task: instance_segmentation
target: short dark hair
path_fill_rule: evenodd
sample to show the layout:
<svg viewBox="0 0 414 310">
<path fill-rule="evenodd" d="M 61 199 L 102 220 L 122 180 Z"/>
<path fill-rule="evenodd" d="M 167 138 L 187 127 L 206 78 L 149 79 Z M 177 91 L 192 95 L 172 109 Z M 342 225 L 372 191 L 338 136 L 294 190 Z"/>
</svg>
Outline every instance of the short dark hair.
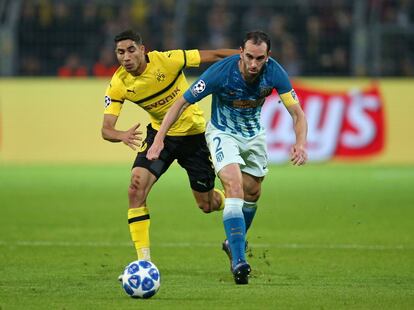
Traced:
<svg viewBox="0 0 414 310">
<path fill-rule="evenodd" d="M 267 47 L 267 52 L 269 52 L 271 48 L 271 45 L 270 38 L 267 33 L 264 32 L 260 30 L 255 30 L 257 31 L 253 31 L 247 32 L 242 42 L 241 47 L 244 49 L 247 41 L 251 40 L 253 44 L 258 45 L 259 45 L 263 42 L 266 43 Z"/>
<path fill-rule="evenodd" d="M 129 39 L 137 43 L 138 45 L 143 44 L 142 41 L 141 35 L 137 32 L 132 30 L 127 30 L 117 34 L 114 38 L 114 40 L 115 44 L 119 42 L 120 41 L 127 40 Z"/>
</svg>

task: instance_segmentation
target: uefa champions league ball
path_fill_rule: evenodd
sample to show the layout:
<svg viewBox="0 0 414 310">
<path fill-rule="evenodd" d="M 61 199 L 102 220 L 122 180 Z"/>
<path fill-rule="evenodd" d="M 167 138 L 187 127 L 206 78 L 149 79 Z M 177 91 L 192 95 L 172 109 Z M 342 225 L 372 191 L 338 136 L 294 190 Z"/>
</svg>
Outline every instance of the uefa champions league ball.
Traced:
<svg viewBox="0 0 414 310">
<path fill-rule="evenodd" d="M 160 274 L 158 269 L 152 262 L 144 260 L 140 260 L 132 262 L 126 267 L 122 276 L 122 284 L 125 291 L 129 296 L 136 298 L 150 298 L 156 294 L 160 287 Z"/>
</svg>

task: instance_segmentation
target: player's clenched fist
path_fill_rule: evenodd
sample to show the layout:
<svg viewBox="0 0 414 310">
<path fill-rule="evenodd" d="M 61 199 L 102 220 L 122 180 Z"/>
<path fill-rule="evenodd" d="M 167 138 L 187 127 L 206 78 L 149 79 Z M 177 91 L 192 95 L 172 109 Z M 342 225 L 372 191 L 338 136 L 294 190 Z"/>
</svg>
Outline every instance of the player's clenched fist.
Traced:
<svg viewBox="0 0 414 310">
<path fill-rule="evenodd" d="M 152 145 L 149 149 L 147 153 L 147 159 L 151 160 L 155 160 L 158 159 L 160 154 L 164 147 L 164 145 L 163 141 L 159 141 L 155 140 L 154 141 Z"/>
</svg>

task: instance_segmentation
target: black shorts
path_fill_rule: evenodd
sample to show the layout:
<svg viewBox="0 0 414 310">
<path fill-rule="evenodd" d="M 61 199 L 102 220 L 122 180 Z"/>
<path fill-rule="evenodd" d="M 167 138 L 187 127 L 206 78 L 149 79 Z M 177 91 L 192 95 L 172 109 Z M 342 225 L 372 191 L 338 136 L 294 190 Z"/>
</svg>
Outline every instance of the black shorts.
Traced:
<svg viewBox="0 0 414 310">
<path fill-rule="evenodd" d="M 147 135 L 138 153 L 134 162 L 133 167 L 142 167 L 147 169 L 158 179 L 169 167 L 175 160 L 186 170 L 190 183 L 192 189 L 199 192 L 207 192 L 214 188 L 215 178 L 215 174 L 210 156 L 210 153 L 206 143 L 204 133 L 188 136 L 166 136 L 164 143 L 164 148 L 161 153 L 158 160 L 151 161 L 146 158 L 147 151 L 152 144 L 157 131 L 153 129 L 151 125 L 147 125 Z"/>
</svg>

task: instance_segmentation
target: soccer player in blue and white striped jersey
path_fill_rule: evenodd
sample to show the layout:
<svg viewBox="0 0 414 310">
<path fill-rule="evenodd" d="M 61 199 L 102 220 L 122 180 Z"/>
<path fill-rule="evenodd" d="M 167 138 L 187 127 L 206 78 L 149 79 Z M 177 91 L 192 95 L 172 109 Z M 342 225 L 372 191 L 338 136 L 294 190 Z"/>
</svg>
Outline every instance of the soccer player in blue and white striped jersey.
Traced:
<svg viewBox="0 0 414 310">
<path fill-rule="evenodd" d="M 250 267 L 245 258 L 245 235 L 253 220 L 261 192 L 261 184 L 268 170 L 267 152 L 265 138 L 265 131 L 260 122 L 260 113 L 266 97 L 275 89 L 292 117 L 296 140 L 291 149 L 291 160 L 294 165 L 302 165 L 308 160 L 305 148 L 307 131 L 307 121 L 287 74 L 280 64 L 270 57 L 270 39 L 266 33 L 259 31 L 252 31 L 245 36 L 240 49 L 240 54 L 228 57 L 211 66 L 200 77 L 176 102 L 167 113 L 151 147 L 146 155 L 149 160 L 157 159 L 164 146 L 164 136 L 185 109 L 212 93 L 212 115 L 205 134 L 216 172 L 221 180 L 226 196 L 223 214 L 223 221 L 227 239 L 222 246 L 231 259 L 231 268 L 236 284 L 247 284 Z"/>
</svg>

